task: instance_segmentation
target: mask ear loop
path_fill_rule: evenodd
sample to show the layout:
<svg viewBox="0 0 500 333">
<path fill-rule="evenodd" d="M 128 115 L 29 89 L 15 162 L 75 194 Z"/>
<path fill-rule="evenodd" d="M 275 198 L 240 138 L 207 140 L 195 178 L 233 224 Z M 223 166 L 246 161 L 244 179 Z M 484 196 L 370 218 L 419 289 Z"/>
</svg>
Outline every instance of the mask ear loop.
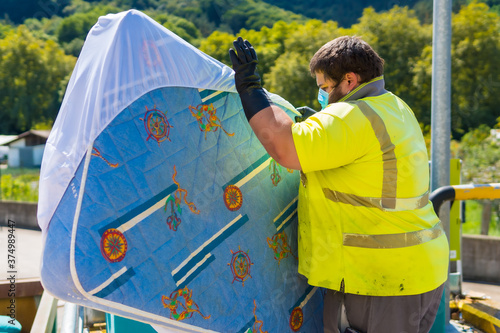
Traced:
<svg viewBox="0 0 500 333">
<path fill-rule="evenodd" d="M 334 102 L 330 100 L 330 98 L 332 94 L 335 90 L 341 83 L 341 82 L 345 80 L 345 77 L 343 77 L 331 90 L 328 94 L 328 104 L 334 103 Z"/>
<path fill-rule="evenodd" d="M 347 79 L 344 74 L 344 76 L 343 77 L 335 87 L 333 87 L 329 94 L 328 101 L 329 104 L 333 103 L 333 101 L 330 101 L 330 97 L 331 93 L 333 93 L 335 89 L 339 86 L 342 81 L 347 80 L 348 83 L 349 84 L 350 84 L 350 80 L 348 80 Z M 344 96 L 345 96 L 349 95 L 352 91 L 354 89 L 350 89 Z"/>
</svg>

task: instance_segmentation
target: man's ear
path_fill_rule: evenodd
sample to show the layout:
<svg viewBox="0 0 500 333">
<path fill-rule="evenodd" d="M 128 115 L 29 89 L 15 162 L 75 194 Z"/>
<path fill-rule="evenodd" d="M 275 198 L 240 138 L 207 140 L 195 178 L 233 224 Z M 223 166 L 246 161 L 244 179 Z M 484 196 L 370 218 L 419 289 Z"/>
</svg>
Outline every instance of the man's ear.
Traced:
<svg viewBox="0 0 500 333">
<path fill-rule="evenodd" d="M 353 72 L 350 72 L 345 74 L 345 79 L 347 80 L 348 84 L 348 88 L 349 90 L 353 90 L 355 88 L 360 85 L 360 81 L 361 79 L 359 75 Z"/>
</svg>

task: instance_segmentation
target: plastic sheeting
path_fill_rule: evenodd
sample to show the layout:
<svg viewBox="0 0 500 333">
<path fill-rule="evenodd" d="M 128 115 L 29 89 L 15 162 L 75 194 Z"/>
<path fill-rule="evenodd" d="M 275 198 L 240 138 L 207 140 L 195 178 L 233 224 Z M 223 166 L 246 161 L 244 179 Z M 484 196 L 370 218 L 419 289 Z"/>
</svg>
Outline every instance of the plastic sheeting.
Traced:
<svg viewBox="0 0 500 333">
<path fill-rule="evenodd" d="M 161 87 L 170 87 L 179 86 L 235 92 L 234 81 L 234 72 L 230 68 L 195 48 L 141 12 L 134 10 L 100 17 L 96 25 L 90 30 L 69 82 L 62 105 L 46 145 L 42 162 L 40 177 L 38 215 L 39 226 L 44 232 L 62 196 L 84 155 L 87 148 L 118 113 L 146 92 Z"/>
</svg>

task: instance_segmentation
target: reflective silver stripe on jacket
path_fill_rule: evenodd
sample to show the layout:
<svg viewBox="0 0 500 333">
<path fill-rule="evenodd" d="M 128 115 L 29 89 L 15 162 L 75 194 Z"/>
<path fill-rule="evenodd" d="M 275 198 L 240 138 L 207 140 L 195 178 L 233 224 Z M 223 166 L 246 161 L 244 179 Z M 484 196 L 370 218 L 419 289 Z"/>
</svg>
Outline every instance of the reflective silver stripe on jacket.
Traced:
<svg viewBox="0 0 500 333">
<path fill-rule="evenodd" d="M 370 123 L 380 146 L 382 152 L 383 168 L 383 175 L 382 192 L 380 198 L 364 197 L 353 194 L 340 192 L 323 187 L 324 196 L 333 201 L 358 206 L 377 208 L 387 211 L 393 211 L 412 210 L 425 207 L 428 203 L 429 192 L 427 192 L 420 196 L 413 198 L 397 198 L 397 178 L 398 174 L 397 163 L 397 159 L 394 150 L 395 146 L 392 142 L 389 134 L 383 120 L 365 101 L 360 100 L 351 102 L 359 107 L 361 111 Z"/>
<path fill-rule="evenodd" d="M 381 202 L 381 206 L 384 208 L 395 209 L 396 205 L 395 199 L 397 196 L 397 177 L 398 173 L 397 166 L 397 159 L 394 151 L 395 146 L 392 142 L 384 122 L 380 116 L 364 101 L 353 102 L 359 107 L 361 111 L 370 122 L 380 146 L 382 152 L 383 166 L 383 178 Z"/>
<path fill-rule="evenodd" d="M 377 208 L 386 211 L 400 211 L 420 209 L 426 206 L 429 200 L 429 191 L 418 197 L 410 198 L 384 198 L 364 197 L 332 190 L 327 188 L 323 188 L 323 192 L 326 198 L 332 201 L 347 204 L 354 206 L 360 206 L 372 208 Z M 394 207 L 392 208 L 386 208 L 388 207 Z"/>
<path fill-rule="evenodd" d="M 444 233 L 441 222 L 438 222 L 436 225 L 428 229 L 396 234 L 388 234 L 370 235 L 346 233 L 343 234 L 343 245 L 348 246 L 365 248 L 382 249 L 399 248 L 417 245 L 430 241 L 439 237 Z"/>
<path fill-rule="evenodd" d="M 380 198 L 358 196 L 353 194 L 345 193 L 325 188 L 323 190 L 325 197 L 332 201 L 357 206 L 376 208 L 386 211 L 401 211 L 419 209 L 425 207 L 429 201 L 429 191 L 418 197 L 410 198 L 397 198 L 397 178 L 398 174 L 397 163 L 397 159 L 394 151 L 395 147 L 392 142 L 383 120 L 366 102 L 362 101 L 351 102 L 356 104 L 369 121 L 380 146 L 382 152 L 383 168 L 383 175 L 382 194 Z M 412 246 L 424 243 L 437 238 L 443 234 L 443 229 L 440 221 L 434 227 L 427 229 L 405 233 L 393 234 L 370 235 L 346 233 L 343 234 L 343 245 L 356 247 L 382 249 L 386 248 L 398 248 Z"/>
</svg>

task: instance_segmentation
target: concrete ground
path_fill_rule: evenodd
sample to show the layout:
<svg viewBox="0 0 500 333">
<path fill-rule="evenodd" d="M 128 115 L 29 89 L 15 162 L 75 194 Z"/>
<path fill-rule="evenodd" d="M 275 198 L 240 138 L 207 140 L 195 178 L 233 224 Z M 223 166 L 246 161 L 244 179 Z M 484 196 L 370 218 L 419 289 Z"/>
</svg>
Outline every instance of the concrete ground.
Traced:
<svg viewBox="0 0 500 333">
<path fill-rule="evenodd" d="M 23 327 L 21 332 L 26 333 L 30 332 L 37 312 L 38 303 L 43 292 L 42 286 L 40 282 L 40 267 L 42 248 L 42 241 L 41 232 L 37 231 L 14 228 L 12 229 L 4 226 L 0 228 L 0 315 L 8 315 L 5 304 L 11 304 L 9 299 L 15 292 L 15 317 Z"/>
<path fill-rule="evenodd" d="M 15 271 L 16 279 L 18 281 L 28 279 L 40 278 L 40 269 L 42 249 L 42 235 L 40 231 L 22 229 L 14 228 L 13 233 L 9 232 L 10 228 L 3 226 L 5 227 L 0 227 L 0 253 L 4 254 L 0 256 L 0 283 L 7 281 L 8 275 L 10 275 L 9 271 Z M 15 246 L 14 248 L 15 252 L 12 254 L 8 252 L 8 239 L 16 241 L 10 243 Z M 9 234 L 13 234 L 15 238 L 9 238 Z M 9 266 L 10 264 L 14 264 L 14 270 Z M 12 255 L 16 258 L 8 257 L 8 254 Z M 8 262 L 9 259 L 14 261 Z M 0 295 L 1 299 L 4 295 Z"/>
<path fill-rule="evenodd" d="M 483 282 L 468 281 L 464 281 L 462 285 L 462 293 L 469 296 L 474 297 L 472 296 L 479 297 L 483 296 L 492 300 L 500 303 L 500 285 L 496 284 L 489 283 Z"/>
</svg>

